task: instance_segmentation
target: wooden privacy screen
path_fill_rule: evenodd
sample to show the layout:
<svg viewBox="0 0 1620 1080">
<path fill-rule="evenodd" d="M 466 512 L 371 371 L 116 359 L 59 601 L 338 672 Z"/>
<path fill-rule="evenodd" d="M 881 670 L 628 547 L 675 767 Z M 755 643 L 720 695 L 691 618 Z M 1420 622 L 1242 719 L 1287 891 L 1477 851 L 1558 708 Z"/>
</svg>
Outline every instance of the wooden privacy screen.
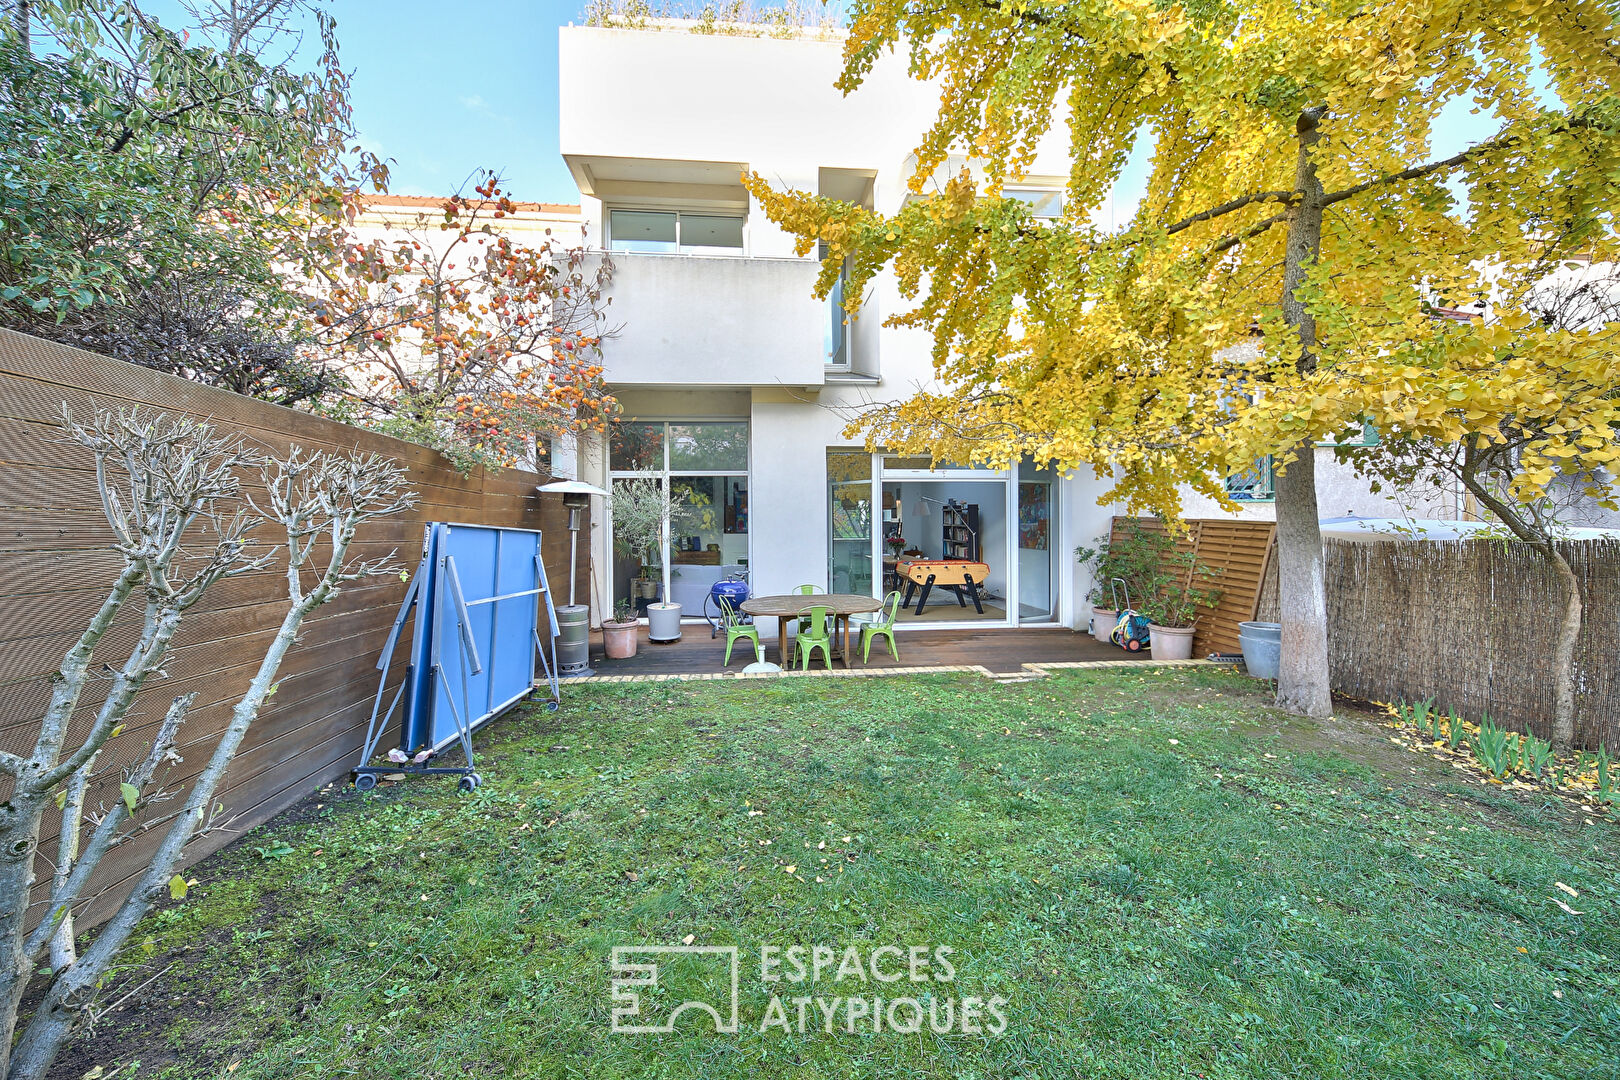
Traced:
<svg viewBox="0 0 1620 1080">
<path fill-rule="evenodd" d="M 1192 551 L 1204 565 L 1221 571 L 1211 584 L 1221 592 L 1218 604 L 1200 614 L 1194 639 L 1194 657 L 1202 657 L 1214 652 L 1239 653 L 1239 622 L 1255 620 L 1261 591 L 1273 555 L 1275 524 L 1270 522 L 1243 521 L 1220 519 L 1185 519 L 1186 530 L 1176 539 L 1178 551 Z M 1113 518 L 1110 544 L 1120 542 L 1128 536 L 1126 516 Z M 1157 518 L 1146 517 L 1134 519 L 1146 530 L 1162 531 L 1165 525 Z"/>
<path fill-rule="evenodd" d="M 420 501 L 415 511 L 370 523 L 352 548 L 356 555 L 380 555 L 397 548 L 400 560 L 414 569 L 428 520 L 512 526 L 543 530 L 545 563 L 554 588 L 566 593 L 569 544 L 561 496 L 542 496 L 534 489 L 549 477 L 515 470 L 477 471 L 464 478 L 431 450 L 89 353 L 0 329 L 0 747 L 18 753 L 31 747 L 48 693 L 48 679 L 105 594 L 122 561 L 109 548 L 110 532 L 99 507 L 89 453 L 62 441 L 55 422 L 65 402 L 78 417 L 131 405 L 207 418 L 274 453 L 291 446 L 381 453 L 405 465 Z M 356 583 L 312 615 L 281 668 L 278 692 L 265 707 L 227 775 L 219 797 L 235 820 L 194 845 L 193 861 L 323 784 L 343 776 L 356 761 L 376 686 L 375 664 L 406 587 L 397 576 Z M 157 723 L 171 698 L 194 689 L 200 695 L 180 734 L 181 765 L 168 776 L 167 787 L 184 786 L 199 771 L 285 611 L 285 578 L 274 568 L 218 583 L 185 618 L 166 665 L 167 678 L 147 684 L 132 714 L 129 729 L 105 750 L 88 806 L 119 798 L 120 768 L 143 753 L 143 732 Z M 88 919 L 105 918 L 164 833 L 154 828 L 108 854 L 101 869 Z M 139 630 L 141 604 L 128 605 L 98 647 L 93 663 L 123 664 Z M 88 688 L 73 732 L 81 736 L 99 700 L 95 686 Z M 403 652 L 396 658 L 392 678 L 403 678 Z M 41 858 L 39 876 L 48 883 L 51 870 Z M 44 850 L 55 850 L 52 820 Z M 589 588 L 583 566 L 577 588 Z"/>
</svg>

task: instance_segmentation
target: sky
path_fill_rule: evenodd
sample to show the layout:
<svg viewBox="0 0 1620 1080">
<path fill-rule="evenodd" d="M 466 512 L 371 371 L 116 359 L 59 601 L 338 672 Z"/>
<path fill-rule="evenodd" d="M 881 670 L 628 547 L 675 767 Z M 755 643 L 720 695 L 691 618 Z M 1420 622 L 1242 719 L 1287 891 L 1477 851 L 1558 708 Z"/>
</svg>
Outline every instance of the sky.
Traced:
<svg viewBox="0 0 1620 1080">
<path fill-rule="evenodd" d="M 444 194 L 454 190 L 477 168 L 493 168 L 506 178 L 508 194 L 519 200 L 577 203 L 578 191 L 558 153 L 557 29 L 571 22 L 581 22 L 585 0 L 338 0 L 335 6 L 341 57 L 354 70 L 353 105 L 364 146 L 394 160 L 391 188 L 398 194 Z"/>
<path fill-rule="evenodd" d="M 558 152 L 557 30 L 571 23 L 583 23 L 583 0 L 331 0 L 344 65 L 353 71 L 352 98 L 361 144 L 392 161 L 391 190 L 400 195 L 440 195 L 455 191 L 476 169 L 493 168 L 505 178 L 507 194 L 518 200 L 577 203 L 579 193 Z M 1470 102 L 1453 100 L 1435 128 L 1434 155 L 1442 158 L 1494 133 L 1498 125 L 1489 113 L 1473 114 Z M 1127 222 L 1146 182 L 1151 139 L 1140 139 L 1110 199 L 1098 211 L 1095 222 L 1106 229 Z M 171 26 L 185 24 L 178 0 L 148 0 L 147 9 Z"/>
</svg>

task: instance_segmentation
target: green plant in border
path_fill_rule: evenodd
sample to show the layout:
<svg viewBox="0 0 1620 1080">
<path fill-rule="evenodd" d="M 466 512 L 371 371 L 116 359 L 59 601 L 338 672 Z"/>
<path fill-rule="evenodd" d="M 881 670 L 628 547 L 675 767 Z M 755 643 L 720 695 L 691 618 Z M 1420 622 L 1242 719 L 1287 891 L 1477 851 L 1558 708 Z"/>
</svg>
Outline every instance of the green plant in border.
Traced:
<svg viewBox="0 0 1620 1080">
<path fill-rule="evenodd" d="M 1446 742 L 1449 749 L 1456 750 L 1464 739 L 1465 729 L 1461 716 L 1456 709 L 1452 708 L 1448 713 L 1447 724 Z"/>
<path fill-rule="evenodd" d="M 1403 706 L 1403 712 L 1418 731 L 1431 739 L 1437 740 L 1440 736 L 1439 731 L 1439 714 L 1432 697 L 1408 706 Z"/>
<path fill-rule="evenodd" d="M 1479 761 L 1494 778 L 1500 780 L 1506 777 L 1514 769 L 1514 752 L 1509 742 L 1509 733 L 1493 723 L 1485 715 L 1482 719 L 1479 732 L 1469 738 L 1470 748 Z"/>
<path fill-rule="evenodd" d="M 1553 748 L 1551 742 L 1526 734 L 1521 745 L 1521 760 L 1523 768 L 1538 780 L 1543 780 L 1553 761 Z"/>
<path fill-rule="evenodd" d="M 1597 798 L 1600 803 L 1613 803 L 1620 802 L 1620 798 L 1613 788 L 1613 778 L 1611 770 L 1612 760 L 1608 754 L 1606 746 L 1600 746 L 1596 755 L 1597 775 L 1598 779 Z"/>
<path fill-rule="evenodd" d="M 1156 591 L 1156 580 L 1164 560 L 1175 554 L 1175 540 L 1163 529 L 1145 529 L 1138 518 L 1128 518 L 1124 527 L 1124 534 L 1116 541 L 1109 533 L 1095 539 L 1093 548 L 1077 547 L 1074 554 L 1078 563 L 1091 569 L 1094 583 L 1087 597 L 1096 608 L 1111 609 L 1114 599 L 1110 586 L 1116 578 L 1123 581 L 1131 603 L 1139 607 Z"/>
</svg>

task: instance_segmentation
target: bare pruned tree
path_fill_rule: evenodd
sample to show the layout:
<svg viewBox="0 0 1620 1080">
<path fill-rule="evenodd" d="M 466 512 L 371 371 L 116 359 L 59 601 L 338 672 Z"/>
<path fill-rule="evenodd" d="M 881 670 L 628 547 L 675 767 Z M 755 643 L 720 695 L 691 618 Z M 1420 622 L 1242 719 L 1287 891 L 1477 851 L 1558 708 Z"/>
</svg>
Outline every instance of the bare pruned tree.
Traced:
<svg viewBox="0 0 1620 1080">
<path fill-rule="evenodd" d="M 63 410 L 66 438 L 91 452 L 104 513 L 124 565 L 100 606 L 52 678 L 51 693 L 32 749 L 25 754 L 0 753 L 0 772 L 11 780 L 12 796 L 0 805 L 0 1074 L 9 1080 L 42 1078 L 78 1021 L 91 1010 L 101 979 L 141 918 L 165 891 L 184 892 L 177 874 L 187 846 L 222 813 L 216 794 L 252 723 L 275 688 L 276 675 L 304 620 L 349 581 L 399 570 L 392 558 L 350 559 L 350 546 L 363 523 L 413 506 L 401 466 L 377 455 L 304 453 L 268 458 L 202 421 L 120 410 L 80 424 Z M 288 604 L 279 627 L 206 763 L 176 809 L 157 812 L 182 796 L 162 783 L 166 766 L 178 763 L 177 739 L 194 695 L 175 697 L 136 762 L 122 770 L 118 799 L 109 806 L 87 807 L 87 795 L 104 747 L 123 734 L 136 697 L 150 678 L 160 677 L 170 644 L 184 617 L 217 581 L 279 565 L 285 565 Z M 129 896 L 81 953 L 73 919 L 106 852 L 139 833 L 166 826 L 166 831 Z M 143 629 L 126 662 L 116 671 L 82 741 L 70 747 L 67 733 L 87 688 L 104 675 L 91 669 L 92 655 L 119 612 L 144 597 Z M 30 902 L 43 818 L 53 804 L 62 810 L 50 889 L 41 912 Z M 39 962 L 48 955 L 51 973 L 43 996 L 20 1034 L 15 1033 L 22 996 Z M 277 525 L 285 544 L 264 551 L 252 544 L 252 533 L 267 522 Z M 243 471 L 256 470 L 266 495 L 256 501 L 242 489 Z M 201 534 L 207 548 L 189 550 Z"/>
</svg>

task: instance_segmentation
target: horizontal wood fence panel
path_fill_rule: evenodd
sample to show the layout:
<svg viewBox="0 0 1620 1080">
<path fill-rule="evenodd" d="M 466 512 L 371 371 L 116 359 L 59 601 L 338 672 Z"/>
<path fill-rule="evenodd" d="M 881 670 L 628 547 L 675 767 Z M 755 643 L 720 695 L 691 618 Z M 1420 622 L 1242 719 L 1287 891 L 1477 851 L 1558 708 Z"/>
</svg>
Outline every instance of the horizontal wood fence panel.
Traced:
<svg viewBox="0 0 1620 1080">
<path fill-rule="evenodd" d="M 1217 604 L 1200 609 L 1194 637 L 1194 656 L 1201 657 L 1213 652 L 1239 652 L 1239 623 L 1255 619 L 1261 589 L 1264 583 L 1275 532 L 1274 523 L 1216 519 L 1184 519 L 1184 529 L 1176 538 L 1176 550 L 1183 553 L 1191 551 L 1203 565 L 1220 572 L 1206 585 L 1220 591 Z M 1128 540 L 1128 517 L 1114 517 L 1109 543 L 1117 544 Z M 1144 531 L 1162 532 L 1165 526 L 1158 518 L 1144 517 L 1134 519 Z M 1139 606 L 1146 598 L 1133 598 Z"/>
<path fill-rule="evenodd" d="M 79 418 L 128 406 L 207 419 L 266 452 L 282 454 L 295 444 L 308 450 L 354 450 L 386 456 L 404 466 L 421 502 L 412 512 L 369 524 L 355 543 L 354 554 L 375 557 L 396 549 L 400 563 L 415 568 L 425 523 L 437 521 L 542 529 L 545 564 L 554 590 L 567 593 L 568 514 L 559 497 L 536 492 L 548 476 L 513 470 L 476 470 L 464 477 L 432 450 L 75 349 L 0 330 L 0 747 L 21 752 L 30 746 L 49 693 L 49 677 L 104 596 L 120 563 L 101 511 L 89 453 L 63 439 L 56 422 L 65 403 Z M 233 764 L 220 793 L 232 826 L 203 837 L 188 854 L 198 859 L 325 783 L 344 777 L 357 756 L 377 684 L 375 663 L 407 585 L 395 576 L 353 583 L 307 621 L 279 673 L 279 684 Z M 179 736 L 183 763 L 169 777 L 183 790 L 202 768 L 285 611 L 285 579 L 274 569 L 218 583 L 185 618 L 161 678 L 145 686 L 125 732 L 104 751 L 90 800 L 117 798 L 121 767 L 136 759 L 172 697 L 194 690 L 200 695 Z M 112 852 L 103 866 L 86 911 L 91 922 L 109 915 L 163 834 L 153 828 Z M 139 631 L 138 597 L 97 647 L 91 666 L 121 666 Z M 106 687 L 89 686 L 73 719 L 70 738 L 83 738 Z M 399 644 L 389 684 L 399 685 L 407 644 Z M 583 560 L 576 583 L 580 595 L 589 595 L 588 568 Z M 260 529 L 267 545 L 278 542 L 272 526 Z M 38 875 L 48 880 L 49 864 L 40 859 Z M 46 835 L 44 853 L 54 850 L 54 834 Z"/>
</svg>

